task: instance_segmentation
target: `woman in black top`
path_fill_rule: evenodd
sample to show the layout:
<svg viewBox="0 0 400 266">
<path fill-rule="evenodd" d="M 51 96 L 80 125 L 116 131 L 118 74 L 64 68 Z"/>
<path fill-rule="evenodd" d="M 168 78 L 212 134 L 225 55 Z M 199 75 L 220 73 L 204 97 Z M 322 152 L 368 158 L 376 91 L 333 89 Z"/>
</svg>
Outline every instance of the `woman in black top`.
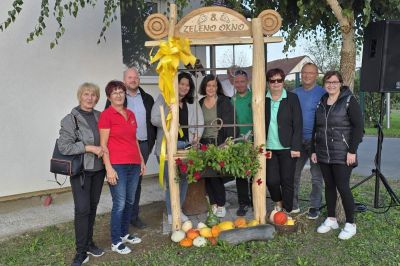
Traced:
<svg viewBox="0 0 400 266">
<path fill-rule="evenodd" d="M 61 153 L 67 155 L 80 154 L 84 154 L 84 175 L 71 176 L 70 180 L 74 202 L 74 211 L 75 215 L 74 220 L 76 244 L 76 255 L 73 261 L 72 265 L 81 265 L 89 260 L 87 253 L 96 257 L 103 255 L 104 251 L 96 246 L 93 241 L 93 229 L 95 221 L 96 213 L 105 176 L 105 172 L 102 158 L 104 151 L 100 146 L 100 142 L 99 133 L 97 125 L 100 112 L 94 109 L 99 99 L 100 94 L 98 86 L 91 83 L 83 83 L 78 90 L 77 95 L 79 106 L 75 107 L 61 122 L 60 136 L 57 142 Z M 75 117 L 78 125 L 79 130 L 76 130 Z"/>
<path fill-rule="evenodd" d="M 336 71 L 328 71 L 323 78 L 324 86 L 327 92 L 321 99 L 317 107 L 313 136 L 314 150 L 311 157 L 311 161 L 319 163 L 325 183 L 325 195 L 328 212 L 328 218 L 318 227 L 317 232 L 324 233 L 339 227 L 336 218 L 335 212 L 337 195 L 336 191 L 339 190 L 346 216 L 346 223 L 339 235 L 339 238 L 344 240 L 350 238 L 356 234 L 356 226 L 354 222 L 354 199 L 351 191 L 349 182 L 352 169 L 356 166 L 357 162 L 356 154 L 359 143 L 361 143 L 363 135 L 363 121 L 360 106 L 352 93 L 348 87 L 342 86 L 343 82 L 341 74 Z"/>
<path fill-rule="evenodd" d="M 199 101 L 203 111 L 204 125 L 217 124 L 213 122 L 220 118 L 224 124 L 234 124 L 234 110 L 229 97 L 225 96 L 223 93 L 222 85 L 214 75 L 210 74 L 203 78 L 200 87 L 199 94 L 206 96 Z M 226 199 L 224 183 L 224 178 L 215 177 L 205 179 L 206 189 L 213 211 L 217 216 L 222 218 L 226 215 L 226 211 L 225 207 Z M 214 144 L 219 145 L 225 142 L 226 138 L 234 136 L 234 127 L 222 127 L 221 129 L 213 128 L 205 128 L 200 143 L 205 144 Z"/>
</svg>

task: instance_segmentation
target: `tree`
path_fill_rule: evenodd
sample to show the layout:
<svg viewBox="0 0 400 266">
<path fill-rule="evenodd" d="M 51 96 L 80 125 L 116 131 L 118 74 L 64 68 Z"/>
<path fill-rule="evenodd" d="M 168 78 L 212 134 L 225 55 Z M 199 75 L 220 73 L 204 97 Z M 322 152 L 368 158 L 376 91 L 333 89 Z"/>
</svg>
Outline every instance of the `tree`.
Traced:
<svg viewBox="0 0 400 266">
<path fill-rule="evenodd" d="M 304 48 L 304 51 L 310 56 L 313 61 L 322 72 L 325 73 L 330 70 L 338 70 L 340 66 L 340 44 L 336 42 L 329 43 L 323 38 L 316 38 L 314 41 L 310 42 L 308 46 Z"/>
</svg>

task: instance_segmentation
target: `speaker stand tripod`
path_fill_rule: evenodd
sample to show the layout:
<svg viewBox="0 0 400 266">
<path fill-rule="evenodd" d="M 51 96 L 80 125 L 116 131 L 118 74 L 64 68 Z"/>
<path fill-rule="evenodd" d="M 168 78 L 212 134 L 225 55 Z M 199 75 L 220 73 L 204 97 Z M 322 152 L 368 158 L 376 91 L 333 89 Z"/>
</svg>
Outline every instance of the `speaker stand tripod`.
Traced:
<svg viewBox="0 0 400 266">
<path fill-rule="evenodd" d="M 379 120 L 376 126 L 378 131 L 377 150 L 374 161 L 375 165 L 375 169 L 372 169 L 372 174 L 350 188 L 354 189 L 374 177 L 375 177 L 375 185 L 374 204 L 374 208 L 383 208 L 387 207 L 400 206 L 400 200 L 387 181 L 386 177 L 382 174 L 381 169 L 381 165 L 382 145 L 384 137 L 383 131 L 382 127 L 384 114 L 385 104 L 385 93 L 381 93 L 380 106 L 380 111 Z M 389 206 L 379 206 L 380 181 L 382 182 L 392 201 Z"/>
</svg>

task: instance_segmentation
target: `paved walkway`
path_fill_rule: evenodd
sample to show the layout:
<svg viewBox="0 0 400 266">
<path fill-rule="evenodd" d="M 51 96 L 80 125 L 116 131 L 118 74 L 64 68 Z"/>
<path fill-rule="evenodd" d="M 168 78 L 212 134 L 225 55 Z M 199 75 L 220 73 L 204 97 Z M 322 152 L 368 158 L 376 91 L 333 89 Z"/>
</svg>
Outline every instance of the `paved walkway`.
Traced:
<svg viewBox="0 0 400 266">
<path fill-rule="evenodd" d="M 48 226 L 66 222 L 73 220 L 74 215 L 72 194 L 70 192 L 66 193 L 58 194 L 53 195 L 53 200 L 51 205 L 47 207 L 43 207 L 43 199 L 36 197 L 14 201 L 4 202 L 0 202 L 0 240 L 28 231 L 42 228 Z M 140 205 L 143 205 L 158 201 L 164 200 L 164 194 L 158 184 L 158 178 L 154 177 L 143 179 L 142 187 L 142 193 Z M 104 185 L 98 208 L 98 214 L 107 213 L 111 211 L 112 201 L 108 187 Z"/>
</svg>

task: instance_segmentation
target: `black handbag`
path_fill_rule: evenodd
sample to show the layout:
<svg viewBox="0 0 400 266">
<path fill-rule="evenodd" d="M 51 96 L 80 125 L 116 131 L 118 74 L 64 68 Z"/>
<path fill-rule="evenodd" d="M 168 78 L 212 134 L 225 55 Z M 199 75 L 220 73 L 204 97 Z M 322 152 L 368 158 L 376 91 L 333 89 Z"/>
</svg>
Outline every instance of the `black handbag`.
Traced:
<svg viewBox="0 0 400 266">
<path fill-rule="evenodd" d="M 83 158 L 84 154 L 68 155 L 63 155 L 59 150 L 57 141 L 56 141 L 52 157 L 50 161 L 50 172 L 55 174 L 56 181 L 57 179 L 57 174 L 69 176 L 76 176 L 74 175 L 82 174 L 83 170 Z M 75 124 L 75 128 L 76 138 L 75 142 L 79 141 L 77 132 L 79 129 L 76 116 L 74 116 Z"/>
</svg>

